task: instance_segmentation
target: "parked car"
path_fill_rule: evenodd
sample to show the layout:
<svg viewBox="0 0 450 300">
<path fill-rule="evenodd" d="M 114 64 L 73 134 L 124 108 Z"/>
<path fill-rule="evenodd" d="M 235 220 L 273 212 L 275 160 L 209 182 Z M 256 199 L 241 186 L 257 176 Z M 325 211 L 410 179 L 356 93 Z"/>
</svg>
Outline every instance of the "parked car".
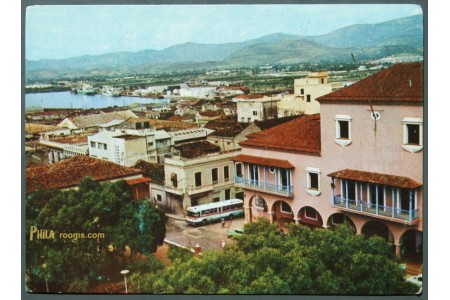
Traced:
<svg viewBox="0 0 450 300">
<path fill-rule="evenodd" d="M 243 234 L 243 230 L 241 229 L 235 229 L 233 230 L 229 230 L 228 233 L 228 237 L 234 237 L 241 236 Z"/>
</svg>

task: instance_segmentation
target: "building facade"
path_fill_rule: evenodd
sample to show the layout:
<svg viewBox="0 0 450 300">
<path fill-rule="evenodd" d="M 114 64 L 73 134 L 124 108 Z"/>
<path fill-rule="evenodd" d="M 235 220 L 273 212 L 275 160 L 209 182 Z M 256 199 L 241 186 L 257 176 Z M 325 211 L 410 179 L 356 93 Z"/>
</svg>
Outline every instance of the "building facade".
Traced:
<svg viewBox="0 0 450 300">
<path fill-rule="evenodd" d="M 237 102 L 237 118 L 238 122 L 249 123 L 256 121 L 262 121 L 268 119 L 272 119 L 277 117 L 277 103 L 281 100 L 279 96 L 252 95 L 251 95 L 244 94 L 238 96 L 233 99 L 233 101 Z"/>
<path fill-rule="evenodd" d="M 318 98 L 321 113 L 302 117 L 260 133 L 242 144 L 242 154 L 234 158 L 235 164 L 235 183 L 244 189 L 246 214 L 246 222 L 251 222 L 258 217 L 264 217 L 282 225 L 291 222 L 299 223 L 312 227 L 332 227 L 345 221 L 353 226 L 356 233 L 370 236 L 375 234 L 383 237 L 392 244 L 397 255 L 421 256 L 423 234 L 423 146 L 424 142 L 423 103 L 423 63 L 399 64 L 369 77 L 348 87 Z"/>
</svg>

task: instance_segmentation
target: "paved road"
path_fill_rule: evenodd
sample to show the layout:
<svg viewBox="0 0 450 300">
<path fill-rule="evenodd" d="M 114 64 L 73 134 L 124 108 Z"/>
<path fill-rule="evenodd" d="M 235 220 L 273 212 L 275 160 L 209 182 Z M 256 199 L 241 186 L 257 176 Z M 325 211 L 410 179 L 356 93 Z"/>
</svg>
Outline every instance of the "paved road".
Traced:
<svg viewBox="0 0 450 300">
<path fill-rule="evenodd" d="M 203 251 L 214 250 L 219 250 L 222 248 L 221 241 L 225 240 L 225 248 L 227 244 L 233 243 L 233 240 L 227 237 L 228 230 L 233 229 L 242 229 L 244 222 L 244 217 L 226 221 L 224 229 L 222 227 L 221 222 L 209 224 L 204 226 L 195 226 L 189 225 L 184 221 L 172 218 L 169 218 L 166 227 L 167 230 L 166 235 L 166 240 L 192 249 L 198 241 Z"/>
</svg>

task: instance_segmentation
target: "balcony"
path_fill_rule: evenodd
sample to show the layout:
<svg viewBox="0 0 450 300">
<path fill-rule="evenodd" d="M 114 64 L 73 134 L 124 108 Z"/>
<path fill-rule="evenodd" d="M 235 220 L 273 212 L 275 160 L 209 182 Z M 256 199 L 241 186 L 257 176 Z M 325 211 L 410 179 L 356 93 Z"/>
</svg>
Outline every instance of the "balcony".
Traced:
<svg viewBox="0 0 450 300">
<path fill-rule="evenodd" d="M 165 184 L 164 187 L 165 187 L 165 191 L 168 193 L 179 195 L 184 195 L 183 188 L 179 187 L 174 187 L 173 185 Z"/>
<path fill-rule="evenodd" d="M 292 186 L 281 185 L 270 183 L 263 181 L 249 179 L 238 176 L 235 176 L 234 182 L 237 186 L 257 191 L 263 191 L 269 193 L 278 195 L 290 198 L 294 198 L 293 190 Z"/>
<path fill-rule="evenodd" d="M 187 194 L 190 196 L 202 193 L 208 192 L 213 190 L 213 185 L 211 184 L 207 184 L 209 185 L 204 185 L 196 187 L 188 187 L 187 190 Z"/>
<path fill-rule="evenodd" d="M 359 201 L 344 198 L 338 195 L 333 198 L 333 206 L 346 211 L 350 212 L 354 212 L 365 215 L 370 216 L 378 217 L 379 218 L 411 225 L 417 222 L 419 217 L 418 209 L 412 210 L 406 210 L 373 204 L 370 204 Z"/>
</svg>

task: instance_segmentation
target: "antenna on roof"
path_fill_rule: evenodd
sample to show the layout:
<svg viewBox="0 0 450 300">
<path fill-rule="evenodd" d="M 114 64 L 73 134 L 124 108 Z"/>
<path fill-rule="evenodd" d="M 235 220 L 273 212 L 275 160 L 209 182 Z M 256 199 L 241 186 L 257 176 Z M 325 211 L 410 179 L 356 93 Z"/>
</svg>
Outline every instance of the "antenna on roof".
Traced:
<svg viewBox="0 0 450 300">
<path fill-rule="evenodd" d="M 372 116 L 374 120 L 374 131 L 376 131 L 377 127 L 377 115 L 375 113 L 369 97 L 367 97 L 368 102 L 371 110 Z M 351 53 L 352 59 L 356 67 L 356 61 L 354 56 L 353 53 Z M 358 73 L 360 81 L 362 79 L 359 73 Z"/>
</svg>

